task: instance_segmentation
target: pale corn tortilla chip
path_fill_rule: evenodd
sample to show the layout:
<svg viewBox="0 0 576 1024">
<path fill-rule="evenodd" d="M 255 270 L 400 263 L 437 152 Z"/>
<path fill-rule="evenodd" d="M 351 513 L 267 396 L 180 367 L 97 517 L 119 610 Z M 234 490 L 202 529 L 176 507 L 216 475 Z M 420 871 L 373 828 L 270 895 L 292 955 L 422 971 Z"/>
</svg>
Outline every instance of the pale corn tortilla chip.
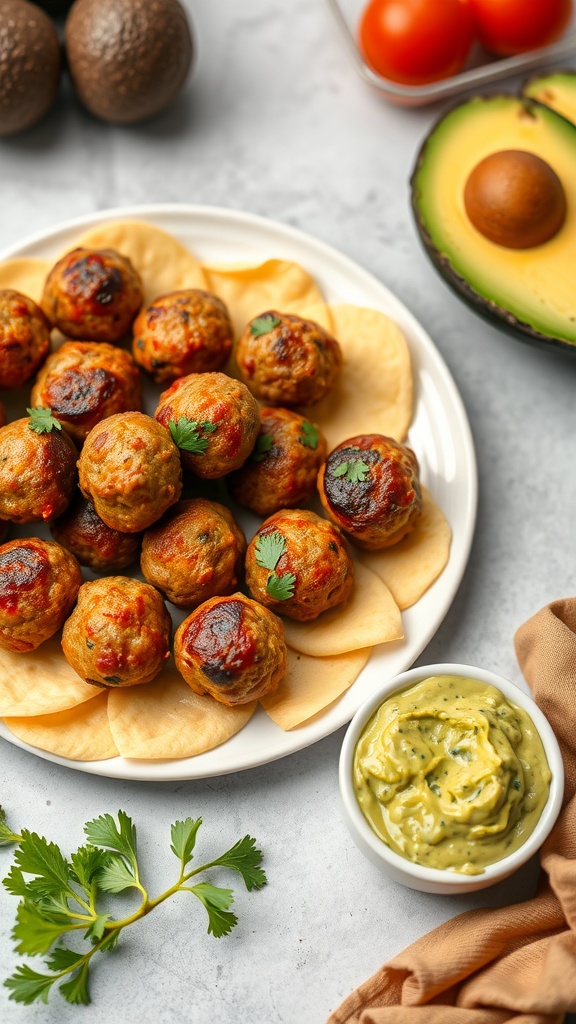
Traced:
<svg viewBox="0 0 576 1024">
<path fill-rule="evenodd" d="M 422 513 L 413 532 L 393 547 L 377 552 L 363 552 L 359 556 L 364 564 L 379 576 L 388 587 L 401 610 L 408 608 L 418 600 L 439 576 L 448 562 L 451 542 L 451 529 L 443 513 L 427 489 L 423 488 L 423 500 Z"/>
<path fill-rule="evenodd" d="M 288 649 L 287 673 L 276 691 L 263 697 L 260 702 L 271 719 L 284 730 L 288 731 L 300 725 L 322 711 L 350 687 L 366 664 L 371 652 L 370 647 L 341 655 L 324 658 L 313 657 Z"/>
<path fill-rule="evenodd" d="M 52 266 L 51 261 L 29 258 L 15 258 L 0 264 L 0 290 L 7 289 L 13 289 L 32 299 L 39 305 L 43 292 L 45 280 Z"/>
<path fill-rule="evenodd" d="M 107 706 L 108 694 L 100 691 L 95 699 L 65 711 L 28 718 L 20 717 L 4 718 L 4 723 L 13 734 L 25 743 L 70 760 L 96 761 L 116 757 L 118 753 L 108 723 Z"/>
<path fill-rule="evenodd" d="M 97 249 L 112 248 L 129 258 L 142 279 L 145 305 L 149 304 L 161 295 L 180 289 L 195 288 L 206 289 L 206 279 L 200 263 L 177 239 L 153 225 L 137 221 L 118 221 L 98 225 L 79 237 L 71 248 L 82 247 Z"/>
<path fill-rule="evenodd" d="M 301 315 L 307 307 L 318 305 L 320 310 L 326 310 L 321 292 L 310 275 L 296 263 L 278 259 L 271 259 L 255 266 L 229 267 L 203 266 L 208 289 L 218 295 L 227 306 L 233 323 L 235 335 L 240 336 L 250 320 L 262 313 L 272 309 L 285 313 Z"/>
<path fill-rule="evenodd" d="M 335 387 L 326 398 L 313 406 L 299 410 L 320 425 L 327 439 L 329 450 L 349 437 L 365 433 L 379 433 L 402 441 L 405 437 L 413 415 L 413 381 L 409 349 L 403 334 L 396 323 L 379 311 L 351 305 L 330 305 L 329 309 L 332 322 L 332 333 L 339 342 L 343 353 L 343 366 Z M 309 319 L 315 319 L 314 310 L 308 309 Z"/>
<path fill-rule="evenodd" d="M 297 651 L 316 657 L 329 657 L 401 639 L 404 635 L 400 612 L 389 590 L 376 574 L 357 561 L 354 588 L 350 597 L 345 603 L 327 611 L 311 622 L 300 622 L 283 617 L 286 643 Z"/>
<path fill-rule="evenodd" d="M 0 648 L 0 717 L 11 716 L 35 716 L 49 714 L 68 709 L 93 699 L 101 692 L 97 687 L 86 683 L 75 673 L 66 660 L 61 649 L 59 633 L 33 651 L 26 653 L 13 653 Z"/>
<path fill-rule="evenodd" d="M 257 706 L 256 702 L 229 709 L 209 696 L 200 696 L 194 693 L 175 669 L 167 668 L 152 683 L 112 690 L 109 695 L 108 714 L 111 731 L 120 754 L 126 758 L 143 759 L 170 759 L 194 756 L 218 746 L 235 734 L 248 722 Z"/>
</svg>

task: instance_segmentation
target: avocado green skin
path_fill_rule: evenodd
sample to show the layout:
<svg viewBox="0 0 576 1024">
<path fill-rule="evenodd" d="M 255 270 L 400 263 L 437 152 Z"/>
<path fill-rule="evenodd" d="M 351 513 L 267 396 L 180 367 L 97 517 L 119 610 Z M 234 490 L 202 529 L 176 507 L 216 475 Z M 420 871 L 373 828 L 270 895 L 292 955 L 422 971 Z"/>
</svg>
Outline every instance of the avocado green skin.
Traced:
<svg viewBox="0 0 576 1024">
<path fill-rule="evenodd" d="M 477 314 L 493 326 L 513 337 L 538 347 L 550 348 L 576 355 L 576 343 L 544 334 L 536 330 L 529 324 L 519 319 L 512 313 L 496 303 L 492 303 L 477 292 L 471 283 L 460 275 L 451 264 L 449 258 L 441 253 L 436 246 L 421 217 L 419 206 L 418 176 L 425 161 L 427 147 L 436 130 L 448 115 L 464 104 L 460 102 L 453 105 L 439 117 L 426 137 L 419 151 L 410 177 L 411 207 L 419 237 L 425 251 L 445 283 L 461 299 Z M 533 99 L 521 99 L 527 110 L 544 106 Z M 510 94 L 493 94 L 489 96 L 470 96 L 464 103 L 479 99 L 486 100 Z"/>
</svg>

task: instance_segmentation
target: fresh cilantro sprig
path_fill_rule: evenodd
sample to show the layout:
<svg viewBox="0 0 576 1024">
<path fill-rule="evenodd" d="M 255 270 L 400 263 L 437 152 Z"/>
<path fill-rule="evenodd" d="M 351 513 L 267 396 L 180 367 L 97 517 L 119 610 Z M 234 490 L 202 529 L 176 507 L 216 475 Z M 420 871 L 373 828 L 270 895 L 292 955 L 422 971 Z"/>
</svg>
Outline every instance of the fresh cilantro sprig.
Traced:
<svg viewBox="0 0 576 1024">
<path fill-rule="evenodd" d="M 302 445 L 308 447 L 313 450 L 316 450 L 319 442 L 319 432 L 318 427 L 306 420 L 302 423 L 301 430 L 301 435 L 299 440 Z"/>
<path fill-rule="evenodd" d="M 255 556 L 257 564 L 271 571 L 266 586 L 266 591 L 274 600 L 281 601 L 287 600 L 293 597 L 296 580 L 295 575 L 289 572 L 277 574 L 275 570 L 280 559 L 286 550 L 286 540 L 280 532 L 275 532 L 258 536 L 255 547 Z"/>
<path fill-rule="evenodd" d="M 365 463 L 361 458 L 341 462 L 336 468 L 331 470 L 333 476 L 339 478 L 343 478 L 351 483 L 364 482 L 370 470 L 369 465 Z"/>
<path fill-rule="evenodd" d="M 47 1002 L 51 989 L 57 985 L 62 996 L 70 1003 L 86 1004 L 90 1003 L 89 976 L 91 961 L 95 954 L 114 950 L 122 931 L 178 892 L 190 892 L 204 905 L 208 918 L 208 933 L 220 937 L 228 934 L 238 921 L 230 908 L 235 900 L 232 890 L 215 886 L 208 881 L 191 881 L 210 868 L 223 867 L 239 874 L 249 892 L 266 884 L 266 876 L 261 866 L 262 854 L 248 834 L 219 857 L 194 868 L 190 868 L 202 819 L 187 818 L 171 825 L 171 850 L 181 864 L 177 881 L 158 896 L 151 898 L 141 878 L 138 861 L 136 828 L 127 813 L 119 811 L 116 820 L 111 814 L 104 814 L 83 826 L 87 842 L 67 859 L 58 846 L 35 833 L 24 829 L 19 835 L 8 827 L 5 813 L 0 806 L 0 845 L 18 844 L 13 864 L 3 883 L 10 893 L 20 898 L 12 935 L 17 953 L 43 956 L 48 973 L 39 973 L 26 963 L 18 965 L 13 975 L 4 982 L 13 1000 L 27 1004 L 39 1001 Z M 108 894 L 118 894 L 130 889 L 140 891 L 141 899 L 138 909 L 124 917 L 114 918 L 101 903 Z M 79 952 L 63 944 L 67 935 L 78 937 L 79 932 L 88 943 L 88 948 Z"/>
<path fill-rule="evenodd" d="M 58 419 L 53 416 L 51 408 L 38 407 L 36 408 L 27 408 L 27 412 L 30 417 L 29 429 L 39 434 L 49 433 L 55 430 L 62 431 L 62 425 Z"/>
<path fill-rule="evenodd" d="M 274 441 L 273 435 L 271 434 L 262 433 L 258 435 L 255 446 L 250 456 L 250 460 L 257 463 L 263 461 L 268 453 L 272 450 Z"/>
<path fill-rule="evenodd" d="M 281 320 L 271 314 L 267 314 L 254 318 L 250 325 L 250 333 L 256 338 L 268 333 L 281 323 Z"/>
<path fill-rule="evenodd" d="M 213 434 L 217 429 L 217 425 L 209 421 L 195 421 L 181 416 L 176 423 L 173 419 L 169 421 L 169 429 L 173 440 L 178 448 L 196 455 L 204 454 L 208 447 L 209 439 L 206 435 Z"/>
</svg>

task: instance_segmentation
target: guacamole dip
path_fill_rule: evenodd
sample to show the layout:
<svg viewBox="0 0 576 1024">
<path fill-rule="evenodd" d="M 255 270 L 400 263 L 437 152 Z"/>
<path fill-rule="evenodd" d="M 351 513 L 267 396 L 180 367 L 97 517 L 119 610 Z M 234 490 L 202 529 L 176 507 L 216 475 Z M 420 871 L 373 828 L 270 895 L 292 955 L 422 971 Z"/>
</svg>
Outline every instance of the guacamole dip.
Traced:
<svg viewBox="0 0 576 1024">
<path fill-rule="evenodd" d="M 376 835 L 394 851 L 417 864 L 469 874 L 481 873 L 486 865 L 498 861 L 522 845 L 536 825 L 547 800 L 551 775 L 540 738 L 527 712 L 507 700 L 498 689 L 476 680 L 455 676 L 437 676 L 426 679 L 384 701 L 367 724 L 357 744 L 353 763 L 353 783 L 360 808 Z"/>
</svg>

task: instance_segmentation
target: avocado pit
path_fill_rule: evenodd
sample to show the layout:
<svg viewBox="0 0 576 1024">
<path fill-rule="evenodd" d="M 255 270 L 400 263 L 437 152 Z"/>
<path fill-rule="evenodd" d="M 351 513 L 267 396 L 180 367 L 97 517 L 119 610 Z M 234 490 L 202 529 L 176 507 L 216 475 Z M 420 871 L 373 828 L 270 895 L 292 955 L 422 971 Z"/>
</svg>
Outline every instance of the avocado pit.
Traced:
<svg viewBox="0 0 576 1024">
<path fill-rule="evenodd" d="M 474 227 L 485 237 L 499 245 L 513 249 L 526 249 L 541 245 L 555 236 L 563 225 L 566 215 L 566 198 L 563 186 L 557 174 L 547 162 L 533 153 L 522 150 L 502 150 L 489 155 L 479 162 L 467 178 L 464 191 L 464 204 L 467 215 Z"/>
</svg>

